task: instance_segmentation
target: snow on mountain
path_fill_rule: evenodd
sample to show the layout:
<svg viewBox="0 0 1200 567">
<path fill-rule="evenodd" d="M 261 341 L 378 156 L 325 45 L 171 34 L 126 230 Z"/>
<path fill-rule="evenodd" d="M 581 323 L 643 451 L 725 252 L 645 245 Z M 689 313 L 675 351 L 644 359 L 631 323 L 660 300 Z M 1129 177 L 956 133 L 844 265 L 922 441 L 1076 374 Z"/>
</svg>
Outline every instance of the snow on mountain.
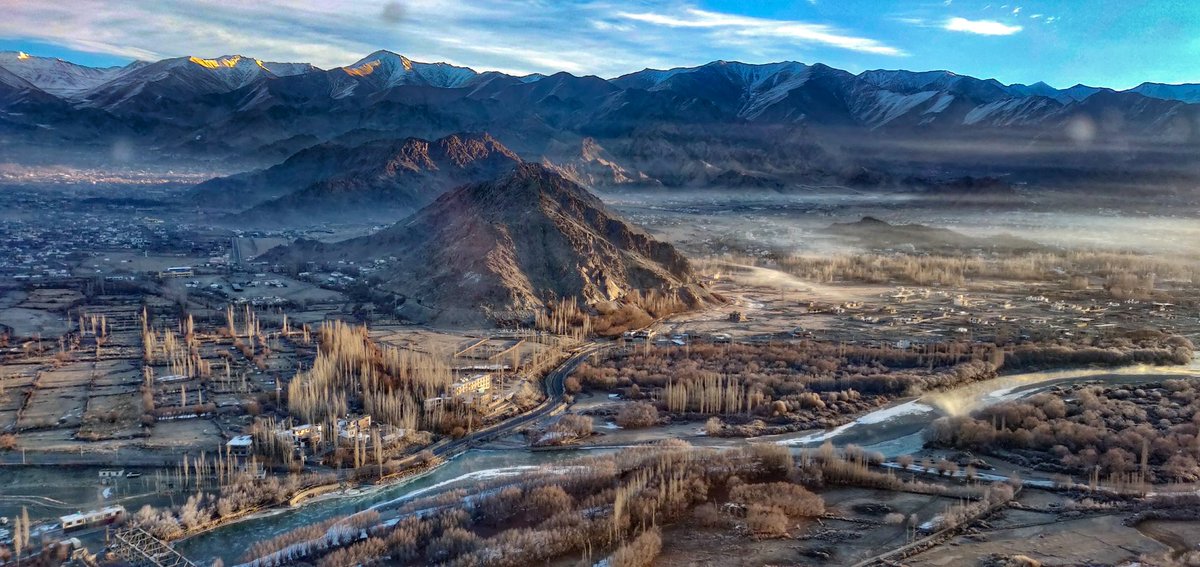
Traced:
<svg viewBox="0 0 1200 567">
<path fill-rule="evenodd" d="M 1016 126 L 1035 123 L 1040 119 L 1050 116 L 1062 109 L 1062 105 L 1050 98 L 1037 96 L 1000 100 L 980 105 L 970 110 L 963 118 L 963 124 L 967 125 L 984 124 L 992 126 Z"/>
<path fill-rule="evenodd" d="M 776 74 L 755 78 L 749 87 L 748 100 L 739 113 L 740 116 L 753 119 L 761 115 L 766 109 L 787 97 L 791 91 L 804 85 L 811 77 L 812 67 L 796 64 L 798 66 L 784 68 Z"/>
<path fill-rule="evenodd" d="M 875 93 L 875 103 L 864 115 L 864 121 L 870 128 L 878 128 L 905 114 L 936 96 L 939 92 L 933 91 L 926 91 L 908 95 L 881 90 Z M 924 113 L 931 113 L 928 109 Z"/>
<path fill-rule="evenodd" d="M 380 50 L 343 69 L 349 75 L 378 82 L 381 88 L 388 88 L 400 85 L 417 85 L 444 88 L 457 88 L 467 86 L 480 75 L 473 70 L 444 63 L 427 63 L 415 62 L 404 56 L 385 50 Z"/>
<path fill-rule="evenodd" d="M 212 75 L 227 86 L 228 90 L 235 90 L 266 76 L 274 76 L 261 61 L 237 55 L 231 55 L 213 59 L 204 59 L 196 57 L 188 57 L 186 61 L 176 60 L 175 67 L 185 66 L 189 63 L 211 71 Z"/>
<path fill-rule="evenodd" d="M 929 107 L 924 110 L 922 114 L 937 114 L 946 110 L 955 99 L 954 95 L 945 94 L 941 94 Z"/>
<path fill-rule="evenodd" d="M 0 66 L 27 81 L 41 90 L 68 99 L 78 98 L 88 91 L 123 74 L 144 66 L 145 62 L 135 62 L 123 67 L 94 68 L 79 65 L 56 58 L 33 56 L 22 52 L 0 51 Z"/>
<path fill-rule="evenodd" d="M 320 68 L 308 63 L 260 62 L 257 63 L 272 74 L 278 77 L 294 76 L 321 70 Z"/>
<path fill-rule="evenodd" d="M 0 85 L 4 85 L 16 90 L 21 90 L 36 89 L 36 86 L 18 75 L 8 70 L 4 67 L 0 65 Z"/>
<path fill-rule="evenodd" d="M 1145 82 L 1132 89 L 1126 91 L 1140 94 L 1144 96 L 1166 100 L 1174 100 L 1189 103 L 1196 103 L 1200 102 L 1200 84 L 1166 84 Z"/>
<path fill-rule="evenodd" d="M 698 67 L 683 67 L 666 70 L 648 69 L 616 78 L 611 81 L 623 88 L 640 88 L 651 90 L 659 88 L 670 79 L 682 74 L 707 73 L 717 74 L 747 90 L 755 90 L 760 87 L 762 82 L 781 73 L 793 75 L 807 69 L 807 66 L 801 63 L 789 61 L 765 64 L 749 64 L 733 61 L 720 60 Z"/>
<path fill-rule="evenodd" d="M 694 71 L 696 68 L 679 67 L 666 70 L 660 70 L 647 68 L 641 71 L 631 73 L 617 77 L 610 81 L 623 88 L 634 88 L 649 89 L 661 83 L 675 74 Z"/>
<path fill-rule="evenodd" d="M 112 110 L 134 100 L 150 101 L 164 99 L 187 100 L 200 95 L 230 92 L 258 82 L 290 75 L 302 74 L 320 70 L 313 66 L 303 63 L 270 63 L 238 55 L 227 55 L 212 59 L 191 56 L 167 59 L 139 66 L 135 69 L 120 73 L 117 77 L 92 89 L 86 93 L 87 104 Z"/>
<path fill-rule="evenodd" d="M 671 91 L 692 96 L 696 96 L 733 105 L 729 109 L 739 116 L 752 119 L 760 115 L 774 104 L 787 97 L 791 91 L 803 85 L 809 80 L 812 67 L 796 62 L 789 61 L 766 64 L 751 64 L 727 61 L 716 61 L 699 67 L 662 70 L 648 69 L 613 79 L 611 83 L 622 88 L 644 89 L 652 92 Z"/>
<path fill-rule="evenodd" d="M 962 77 L 947 71 L 936 71 L 914 72 L 899 70 L 868 70 L 857 75 L 860 79 L 870 84 L 890 91 L 904 93 L 919 92 L 933 90 L 944 90 Z"/>
</svg>

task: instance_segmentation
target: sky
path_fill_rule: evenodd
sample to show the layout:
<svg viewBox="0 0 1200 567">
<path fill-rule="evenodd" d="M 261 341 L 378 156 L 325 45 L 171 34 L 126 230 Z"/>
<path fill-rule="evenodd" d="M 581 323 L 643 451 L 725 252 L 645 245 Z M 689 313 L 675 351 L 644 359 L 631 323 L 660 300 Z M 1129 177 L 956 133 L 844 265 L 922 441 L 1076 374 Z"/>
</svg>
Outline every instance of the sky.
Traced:
<svg viewBox="0 0 1200 567">
<path fill-rule="evenodd" d="M 825 64 L 853 72 L 874 69 L 943 70 L 1010 83 L 1046 82 L 1061 89 L 1078 83 L 1124 89 L 1146 81 L 1171 83 L 1200 82 L 1200 0 L 706 0 L 684 1 L 620 0 L 131 0 L 0 0 L 0 48 L 101 66 L 182 56 L 213 57 L 238 54 L 268 61 L 307 62 L 326 68 L 348 65 L 381 48 L 424 62 L 443 61 L 484 71 L 592 74 L 608 78 L 647 68 L 695 66 L 719 59 L 761 63 L 789 60 Z"/>
</svg>

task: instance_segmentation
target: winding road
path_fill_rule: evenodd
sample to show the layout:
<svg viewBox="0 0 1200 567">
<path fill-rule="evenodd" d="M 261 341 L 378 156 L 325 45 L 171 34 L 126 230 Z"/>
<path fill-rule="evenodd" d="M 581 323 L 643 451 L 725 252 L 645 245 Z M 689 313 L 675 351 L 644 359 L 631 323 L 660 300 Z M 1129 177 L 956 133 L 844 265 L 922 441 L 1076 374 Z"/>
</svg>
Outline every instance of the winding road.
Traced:
<svg viewBox="0 0 1200 567">
<path fill-rule="evenodd" d="M 593 341 L 577 347 L 571 351 L 571 356 L 544 377 L 544 388 L 548 398 L 531 410 L 472 433 L 459 439 L 444 439 L 433 444 L 427 448 L 434 456 L 444 459 L 452 458 L 476 445 L 514 434 L 522 429 L 543 419 L 561 412 L 566 407 L 565 394 L 565 380 L 586 359 L 597 353 L 615 346 L 611 341 Z M 416 455 L 408 458 L 415 461 Z"/>
</svg>

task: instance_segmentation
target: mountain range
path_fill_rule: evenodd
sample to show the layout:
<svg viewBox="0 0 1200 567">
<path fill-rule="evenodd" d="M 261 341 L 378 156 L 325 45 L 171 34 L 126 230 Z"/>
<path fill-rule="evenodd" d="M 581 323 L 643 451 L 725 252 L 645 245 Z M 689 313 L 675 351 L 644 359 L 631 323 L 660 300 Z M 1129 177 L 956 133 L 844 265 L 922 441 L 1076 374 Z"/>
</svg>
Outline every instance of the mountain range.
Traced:
<svg viewBox="0 0 1200 567">
<path fill-rule="evenodd" d="M 943 71 L 920 72 L 875 70 L 856 74 L 822 65 L 785 62 L 756 65 L 721 60 L 697 67 L 641 71 L 611 79 L 567 74 L 515 76 L 437 63 L 422 63 L 380 50 L 348 66 L 325 70 L 304 63 L 273 63 L 235 55 L 213 59 L 185 57 L 99 69 L 13 52 L 0 53 L 0 141 L 16 154 L 25 149 L 45 153 L 61 147 L 106 155 L 117 142 L 136 147 L 135 155 L 165 162 L 205 159 L 242 168 L 275 164 L 308 149 L 339 140 L 382 138 L 436 140 L 457 132 L 489 132 L 526 161 L 549 161 L 591 184 L 778 186 L 798 181 L 850 179 L 865 169 L 899 175 L 1009 175 L 1013 181 L 1044 181 L 1083 175 L 1106 182 L 1148 175 L 1179 183 L 1196 177 L 1200 122 L 1200 86 L 1147 84 L 1125 91 L 1081 86 L 1058 90 L 1043 83 L 1009 85 Z"/>
<path fill-rule="evenodd" d="M 267 252 L 261 259 L 281 264 L 351 260 L 375 268 L 371 275 L 373 288 L 400 298 L 397 313 L 410 320 L 446 324 L 475 324 L 482 320 L 499 321 L 529 320 L 555 299 L 573 298 L 586 305 L 625 302 L 642 293 L 667 294 L 691 305 L 709 299 L 709 293 L 697 284 L 689 262 L 675 248 L 630 225 L 608 210 L 598 198 L 552 169 L 539 164 L 521 163 L 492 180 L 464 185 L 446 193 L 410 217 L 374 234 L 335 243 L 304 240 Z"/>
</svg>

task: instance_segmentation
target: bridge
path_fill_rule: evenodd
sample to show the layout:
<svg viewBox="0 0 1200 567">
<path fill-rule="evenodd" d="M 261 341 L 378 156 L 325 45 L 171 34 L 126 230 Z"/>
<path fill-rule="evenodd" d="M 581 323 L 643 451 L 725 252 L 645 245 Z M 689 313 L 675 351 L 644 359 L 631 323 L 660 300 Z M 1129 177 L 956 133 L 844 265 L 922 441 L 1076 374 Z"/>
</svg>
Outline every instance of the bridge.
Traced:
<svg viewBox="0 0 1200 567">
<path fill-rule="evenodd" d="M 113 553 L 134 567 L 197 567 L 195 564 L 162 541 L 140 528 L 124 528 L 113 533 L 114 541 L 110 548 Z"/>
</svg>

